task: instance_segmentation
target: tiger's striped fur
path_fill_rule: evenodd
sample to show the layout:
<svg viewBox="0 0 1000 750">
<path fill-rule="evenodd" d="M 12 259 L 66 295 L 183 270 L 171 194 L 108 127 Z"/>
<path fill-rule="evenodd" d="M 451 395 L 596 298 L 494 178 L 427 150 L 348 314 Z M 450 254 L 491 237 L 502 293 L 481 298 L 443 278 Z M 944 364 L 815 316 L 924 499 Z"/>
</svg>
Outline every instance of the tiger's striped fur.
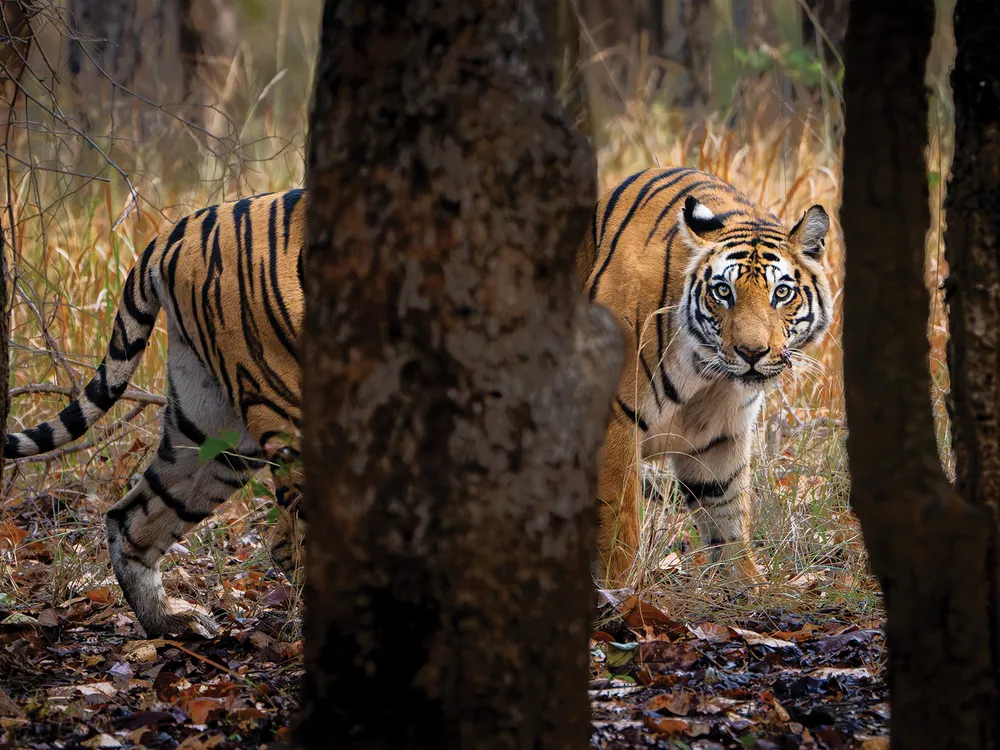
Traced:
<svg viewBox="0 0 1000 750">
<path fill-rule="evenodd" d="M 155 456 L 136 484 L 105 516 L 111 561 L 123 592 L 148 636 L 191 630 L 208 635 L 217 628 L 208 614 L 183 602 L 167 601 L 158 564 L 173 543 L 206 518 L 268 463 L 285 469 L 276 473 L 276 496 L 283 509 L 271 537 L 272 556 L 289 576 L 301 562 L 295 537 L 300 475 L 298 468 L 300 371 L 298 348 L 303 315 L 302 276 L 306 199 L 301 189 L 281 193 L 262 195 L 206 208 L 184 218 L 150 242 L 127 277 L 106 355 L 82 394 L 51 421 L 5 438 L 4 458 L 19 458 L 53 450 L 83 435 L 121 397 L 148 344 L 160 308 L 166 312 L 168 340 L 168 401 L 160 421 L 160 440 Z M 233 431 L 239 435 L 235 450 L 202 464 L 198 448 L 210 437 Z"/>
<path fill-rule="evenodd" d="M 639 544 L 640 490 L 637 461 L 671 460 L 678 484 L 694 516 L 702 540 L 711 546 L 714 560 L 726 556 L 744 580 L 756 580 L 760 574 L 749 547 L 749 464 L 751 441 L 766 387 L 791 366 L 793 354 L 822 335 L 829 325 L 833 299 L 820 261 L 830 220 L 821 206 L 812 206 L 791 231 L 728 183 L 693 168 L 648 169 L 632 176 L 601 198 L 578 257 L 585 295 L 611 308 L 631 334 L 601 462 L 599 484 L 599 573 L 613 585 L 626 582 Z"/>
</svg>

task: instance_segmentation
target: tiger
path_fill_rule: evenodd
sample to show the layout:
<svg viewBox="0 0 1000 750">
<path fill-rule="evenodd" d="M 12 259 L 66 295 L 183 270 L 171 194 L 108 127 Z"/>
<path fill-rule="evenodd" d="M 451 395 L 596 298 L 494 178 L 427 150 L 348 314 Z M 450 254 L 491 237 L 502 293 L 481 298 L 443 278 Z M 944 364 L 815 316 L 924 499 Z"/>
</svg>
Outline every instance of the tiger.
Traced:
<svg viewBox="0 0 1000 750">
<path fill-rule="evenodd" d="M 832 297 L 822 260 L 830 219 L 822 206 L 813 204 L 790 230 L 725 180 L 691 167 L 649 168 L 632 175 L 599 198 L 590 228 L 578 248 L 578 266 L 584 297 L 611 310 L 627 333 L 625 364 L 611 408 L 613 412 L 600 458 L 597 500 L 599 517 L 597 575 L 606 585 L 625 586 L 634 570 L 639 545 L 642 496 L 640 462 L 671 463 L 676 483 L 713 562 L 734 573 L 736 581 L 756 587 L 764 578 L 750 547 L 750 459 L 752 439 L 766 391 L 790 367 L 802 348 L 821 339 L 831 323 Z"/>
<path fill-rule="evenodd" d="M 123 594 L 148 637 L 191 632 L 208 638 L 219 632 L 214 618 L 200 607 L 166 595 L 158 565 L 171 546 L 208 517 L 266 466 L 272 470 L 279 514 L 269 538 L 271 556 L 286 576 L 295 581 L 302 562 L 303 513 L 300 507 L 302 472 L 300 458 L 300 337 L 304 313 L 303 278 L 306 195 L 302 189 L 263 194 L 204 208 L 179 220 L 147 244 L 125 280 L 106 352 L 89 384 L 51 421 L 5 436 L 3 458 L 12 459 L 46 453 L 79 438 L 120 399 L 146 350 L 160 309 L 165 310 L 167 337 L 167 402 L 159 418 L 159 441 L 153 458 L 124 496 L 104 516 L 111 564 Z M 200 449 L 210 437 L 236 433 L 233 448 L 203 462 Z"/>
</svg>

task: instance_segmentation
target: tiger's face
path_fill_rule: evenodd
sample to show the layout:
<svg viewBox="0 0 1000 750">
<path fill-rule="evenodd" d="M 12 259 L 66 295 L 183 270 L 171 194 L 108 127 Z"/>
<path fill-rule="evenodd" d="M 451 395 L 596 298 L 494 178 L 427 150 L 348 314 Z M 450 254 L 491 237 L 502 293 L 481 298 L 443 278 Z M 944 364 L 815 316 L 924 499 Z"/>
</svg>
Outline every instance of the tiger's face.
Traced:
<svg viewBox="0 0 1000 750">
<path fill-rule="evenodd" d="M 829 326 L 833 298 L 820 261 L 830 220 L 821 205 L 812 206 L 789 232 L 772 218 L 726 225 L 724 213 L 717 214 L 690 195 L 681 212 L 681 231 L 692 252 L 679 313 L 681 327 L 695 345 L 695 365 L 705 376 L 723 375 L 746 385 L 761 385 L 789 369 L 801 348 L 819 338 Z"/>
</svg>

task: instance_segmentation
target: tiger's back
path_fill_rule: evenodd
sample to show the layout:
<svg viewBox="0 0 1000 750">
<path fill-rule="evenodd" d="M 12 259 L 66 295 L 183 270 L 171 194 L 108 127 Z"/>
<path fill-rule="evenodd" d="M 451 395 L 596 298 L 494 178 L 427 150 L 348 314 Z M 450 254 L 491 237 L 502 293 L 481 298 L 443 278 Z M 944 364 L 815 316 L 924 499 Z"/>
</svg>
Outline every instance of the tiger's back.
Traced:
<svg viewBox="0 0 1000 750">
<path fill-rule="evenodd" d="M 791 231 L 726 181 L 692 168 L 649 169 L 631 176 L 601 198 L 577 258 L 586 297 L 611 309 L 629 332 L 624 371 L 613 403 L 614 414 L 603 453 L 599 484 L 601 574 L 611 582 L 624 583 L 639 545 L 639 460 L 671 461 L 685 500 L 694 512 L 700 534 L 717 555 L 730 557 L 743 578 L 757 578 L 758 572 L 749 549 L 749 451 L 765 386 L 787 369 L 799 348 L 818 338 L 829 325 L 831 297 L 819 259 L 829 221 L 823 209 L 815 205 Z"/>
</svg>

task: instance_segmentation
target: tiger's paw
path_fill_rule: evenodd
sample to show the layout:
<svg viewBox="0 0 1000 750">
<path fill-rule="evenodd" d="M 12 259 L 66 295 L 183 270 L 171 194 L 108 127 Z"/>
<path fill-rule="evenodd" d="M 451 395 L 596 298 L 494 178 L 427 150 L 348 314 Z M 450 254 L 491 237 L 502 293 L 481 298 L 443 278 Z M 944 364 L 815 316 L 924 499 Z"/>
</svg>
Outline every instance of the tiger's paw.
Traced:
<svg viewBox="0 0 1000 750">
<path fill-rule="evenodd" d="M 158 627 L 144 628 L 150 637 L 155 637 L 151 630 L 157 635 L 165 634 L 176 635 L 194 634 L 207 639 L 216 638 L 220 630 L 219 626 L 204 608 L 178 599 L 169 599 L 170 611 L 164 614 Z"/>
</svg>

